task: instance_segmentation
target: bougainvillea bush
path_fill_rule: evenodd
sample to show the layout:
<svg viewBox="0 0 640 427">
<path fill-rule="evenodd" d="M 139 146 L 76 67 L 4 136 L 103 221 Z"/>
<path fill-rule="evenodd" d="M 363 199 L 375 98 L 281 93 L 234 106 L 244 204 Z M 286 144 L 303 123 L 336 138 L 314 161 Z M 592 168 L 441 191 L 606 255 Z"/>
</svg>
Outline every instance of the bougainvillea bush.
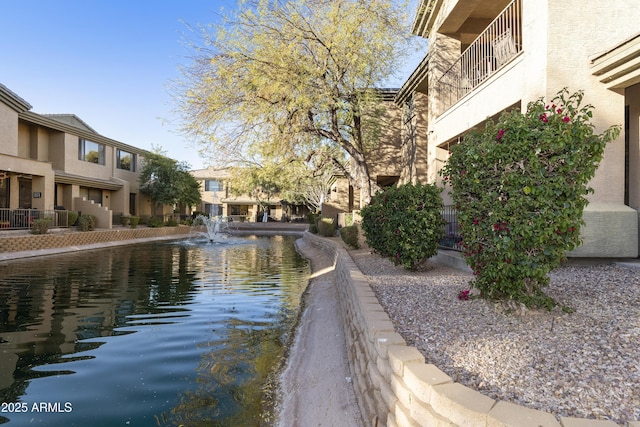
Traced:
<svg viewBox="0 0 640 427">
<path fill-rule="evenodd" d="M 515 111 L 503 113 L 496 123 L 489 120 L 483 130 L 466 135 L 463 142 L 451 148 L 451 155 L 441 174 L 451 187 L 463 238 L 463 254 L 475 277 L 471 285 L 479 290 L 485 299 L 521 302 L 528 307 L 553 308 L 557 303 L 542 291 L 549 282 L 548 273 L 566 259 L 566 253 L 580 244 L 579 239 L 583 209 L 587 205 L 588 183 L 594 175 L 607 143 L 619 135 L 619 127 L 613 126 L 600 135 L 594 133 L 594 127 L 591 123 L 593 106 L 582 105 L 583 91 L 571 94 L 564 88 L 552 101 L 545 103 L 542 99 L 529 104 L 525 114 Z"/>
<path fill-rule="evenodd" d="M 428 185 L 418 184 L 408 184 L 397 187 L 390 187 L 376 194 L 368 205 L 361 210 L 362 220 L 362 226 L 367 244 L 382 256 L 388 257 L 396 264 L 402 264 L 406 269 L 415 270 L 423 260 L 436 254 L 439 241 L 443 231 L 441 188 L 433 184 Z"/>
</svg>

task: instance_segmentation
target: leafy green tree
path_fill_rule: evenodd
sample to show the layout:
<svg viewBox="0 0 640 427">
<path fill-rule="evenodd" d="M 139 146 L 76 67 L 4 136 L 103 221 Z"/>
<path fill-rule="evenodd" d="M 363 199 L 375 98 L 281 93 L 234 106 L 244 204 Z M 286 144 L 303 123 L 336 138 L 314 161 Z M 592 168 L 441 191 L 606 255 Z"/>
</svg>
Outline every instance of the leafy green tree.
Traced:
<svg viewBox="0 0 640 427">
<path fill-rule="evenodd" d="M 276 164 L 268 163 L 264 165 L 254 166 L 250 168 L 231 168 L 229 181 L 232 194 L 239 195 L 245 194 L 256 200 L 261 207 L 266 219 L 266 215 L 270 204 L 274 197 L 278 196 L 285 184 L 284 175 L 281 173 L 282 167 Z"/>
<path fill-rule="evenodd" d="M 483 297 L 494 300 L 513 301 L 527 306 L 552 308 L 556 304 L 542 289 L 549 284 L 548 273 L 559 265 L 569 251 L 581 243 L 579 239 L 583 210 L 588 202 L 585 196 L 591 191 L 588 184 L 602 158 L 606 144 L 618 137 L 620 129 L 614 126 L 597 136 L 591 123 L 593 106 L 582 104 L 583 92 L 571 94 L 565 89 L 546 105 L 542 99 L 529 104 L 525 114 L 515 111 L 504 113 L 495 124 L 489 120 L 483 130 L 466 135 L 463 142 L 451 148 L 451 155 L 441 173 L 446 181 L 450 182 L 463 237 L 464 257 L 476 276 L 471 285 L 480 290 Z"/>
<path fill-rule="evenodd" d="M 339 156 L 331 160 L 355 187 L 362 188 L 367 202 L 375 186 L 370 177 L 369 164 L 378 144 L 381 124 L 379 120 L 381 92 L 372 88 L 394 75 L 408 50 L 409 33 L 404 26 L 406 7 L 392 0 L 248 0 L 239 6 L 237 13 L 216 29 L 203 28 L 201 41 L 196 44 L 196 56 L 176 86 L 177 107 L 184 120 L 183 130 L 203 143 L 203 150 L 218 163 L 248 163 L 246 152 L 253 150 L 266 160 L 275 154 L 279 157 L 303 158 L 316 149 L 319 142 L 332 144 L 349 155 L 350 167 Z"/>
<path fill-rule="evenodd" d="M 174 206 L 181 205 L 192 207 L 199 203 L 201 199 L 199 182 L 189 173 L 190 166 L 185 162 L 178 162 L 174 160 L 157 153 L 148 153 L 145 156 L 139 179 L 141 193 L 148 195 L 157 207 L 163 204 Z"/>
</svg>

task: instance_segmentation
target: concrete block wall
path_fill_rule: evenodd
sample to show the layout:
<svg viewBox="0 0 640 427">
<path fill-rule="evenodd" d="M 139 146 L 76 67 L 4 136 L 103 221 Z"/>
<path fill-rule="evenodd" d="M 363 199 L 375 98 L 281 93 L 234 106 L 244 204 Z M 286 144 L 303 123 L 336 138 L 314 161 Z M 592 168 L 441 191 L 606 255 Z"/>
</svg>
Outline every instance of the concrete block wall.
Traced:
<svg viewBox="0 0 640 427">
<path fill-rule="evenodd" d="M 128 229 L 97 230 L 85 232 L 53 233 L 38 235 L 30 235 L 8 236 L 0 238 L 0 253 L 8 252 L 29 251 L 89 245 L 98 243 L 158 237 L 188 235 L 190 232 L 190 227 L 182 226 L 172 227 L 144 228 Z"/>
<path fill-rule="evenodd" d="M 408 427 L 427 426 L 540 427 L 612 427 L 618 424 L 607 421 L 562 417 L 558 420 L 554 415 L 507 402 L 494 400 L 472 389 L 454 381 L 434 365 L 426 363 L 424 357 L 416 348 L 408 346 L 402 337 L 395 332 L 392 322 L 378 301 L 365 276 L 361 273 L 338 238 L 327 239 L 306 232 L 303 238 L 333 259 L 352 380 L 362 415 L 369 426 Z M 631 422 L 628 427 L 640 427 L 640 422 Z"/>
</svg>

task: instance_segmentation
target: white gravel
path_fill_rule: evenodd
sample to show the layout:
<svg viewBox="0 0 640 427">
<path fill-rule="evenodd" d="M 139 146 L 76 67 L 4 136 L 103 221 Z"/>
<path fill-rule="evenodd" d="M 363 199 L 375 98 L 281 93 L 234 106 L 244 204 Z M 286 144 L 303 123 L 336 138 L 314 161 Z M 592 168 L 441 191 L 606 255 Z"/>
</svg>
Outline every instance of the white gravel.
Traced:
<svg viewBox="0 0 640 427">
<path fill-rule="evenodd" d="M 624 425 L 629 421 L 640 421 L 640 270 L 612 265 L 564 266 L 551 274 L 551 283 L 546 292 L 563 305 L 569 306 L 576 311 L 570 315 L 557 308 L 550 312 L 518 309 L 508 315 L 500 306 L 480 299 L 458 300 L 459 291 L 469 289 L 470 274 L 433 263 L 430 270 L 423 272 L 409 272 L 363 249 L 349 252 L 363 273 L 367 275 L 373 289 L 400 334 L 425 356 L 427 363 L 433 363 L 456 381 L 475 389 L 494 399 L 503 400 L 562 416 L 609 420 Z"/>
</svg>

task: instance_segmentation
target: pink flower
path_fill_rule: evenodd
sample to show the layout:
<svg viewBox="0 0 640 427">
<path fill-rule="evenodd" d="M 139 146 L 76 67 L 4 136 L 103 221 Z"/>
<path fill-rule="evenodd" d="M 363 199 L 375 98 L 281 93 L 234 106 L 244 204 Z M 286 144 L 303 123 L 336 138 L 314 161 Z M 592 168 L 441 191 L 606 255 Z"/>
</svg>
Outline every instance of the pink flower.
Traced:
<svg viewBox="0 0 640 427">
<path fill-rule="evenodd" d="M 564 116 L 563 119 L 564 122 L 570 122 L 570 117 L 566 116 Z"/>
<path fill-rule="evenodd" d="M 556 110 L 557 114 L 561 114 L 563 110 L 560 108 L 559 108 Z"/>
<path fill-rule="evenodd" d="M 469 299 L 470 294 L 470 290 L 461 290 L 458 295 L 458 299 L 461 300 L 465 301 Z"/>
<path fill-rule="evenodd" d="M 504 129 L 500 129 L 497 134 L 496 139 L 498 141 L 500 141 L 505 133 L 505 131 Z"/>
<path fill-rule="evenodd" d="M 546 113 L 543 114 L 539 116 L 541 117 L 539 117 L 542 122 L 546 123 L 548 122 L 548 118 L 546 114 Z"/>
</svg>

